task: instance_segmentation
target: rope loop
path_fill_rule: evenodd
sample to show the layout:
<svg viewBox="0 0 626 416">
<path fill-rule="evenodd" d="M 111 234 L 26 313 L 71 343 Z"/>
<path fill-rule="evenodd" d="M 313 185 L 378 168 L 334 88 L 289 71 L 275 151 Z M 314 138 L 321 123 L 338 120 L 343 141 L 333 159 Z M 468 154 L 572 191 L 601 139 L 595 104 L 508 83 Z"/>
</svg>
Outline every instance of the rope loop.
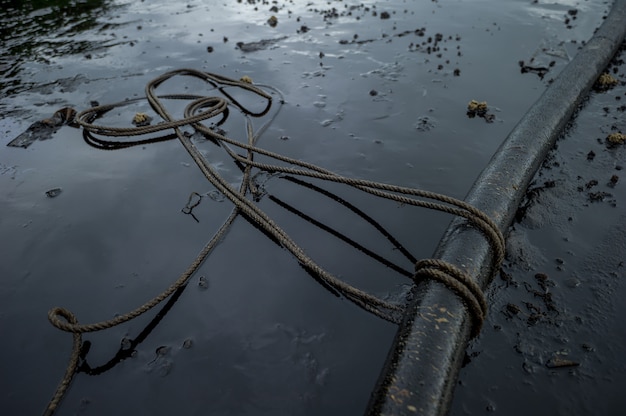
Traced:
<svg viewBox="0 0 626 416">
<path fill-rule="evenodd" d="M 51 324 L 57 328 L 67 332 L 79 333 L 84 332 L 76 329 L 78 325 L 78 321 L 75 315 L 70 311 L 64 308 L 59 307 L 55 307 L 48 312 L 48 318 Z M 59 318 L 64 318 L 65 320 L 64 322 Z"/>
<path fill-rule="evenodd" d="M 73 332 L 73 342 L 71 355 L 63 378 L 59 383 L 55 392 L 52 398 L 44 411 L 44 416 L 49 416 L 53 415 L 68 389 L 77 370 L 80 357 L 80 353 L 82 344 L 82 336 L 80 332 L 74 329 L 78 324 L 78 320 L 72 312 L 64 308 L 56 307 L 48 312 L 48 318 L 55 327 L 68 332 Z M 63 318 L 67 321 L 65 323 L 59 318 Z"/>
<path fill-rule="evenodd" d="M 476 337 L 480 333 L 488 308 L 484 293 L 479 286 L 470 275 L 450 263 L 437 259 L 425 259 L 418 261 L 415 265 L 415 270 L 414 279 L 416 282 L 418 277 L 424 277 L 433 279 L 438 281 L 457 293 L 465 303 L 473 318 L 472 337 Z"/>
</svg>

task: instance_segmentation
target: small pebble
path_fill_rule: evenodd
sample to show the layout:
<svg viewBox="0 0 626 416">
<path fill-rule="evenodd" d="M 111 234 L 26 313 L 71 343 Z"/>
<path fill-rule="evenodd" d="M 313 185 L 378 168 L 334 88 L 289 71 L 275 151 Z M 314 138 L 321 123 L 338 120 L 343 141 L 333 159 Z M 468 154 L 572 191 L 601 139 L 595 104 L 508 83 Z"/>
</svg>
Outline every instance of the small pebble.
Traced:
<svg viewBox="0 0 626 416">
<path fill-rule="evenodd" d="M 45 192 L 46 196 L 50 198 L 52 198 L 56 197 L 61 194 L 62 190 L 61 188 L 54 188 Z"/>
<path fill-rule="evenodd" d="M 132 346 L 132 340 L 126 337 L 124 337 L 121 341 L 121 346 L 122 350 L 129 350 Z"/>
<path fill-rule="evenodd" d="M 546 367 L 551 368 L 577 367 L 581 364 L 577 362 L 567 359 L 561 358 L 557 356 L 555 356 L 546 362 Z"/>
<path fill-rule="evenodd" d="M 170 349 L 170 347 L 166 346 L 160 346 L 155 351 L 157 356 L 164 356 L 169 353 Z"/>
</svg>

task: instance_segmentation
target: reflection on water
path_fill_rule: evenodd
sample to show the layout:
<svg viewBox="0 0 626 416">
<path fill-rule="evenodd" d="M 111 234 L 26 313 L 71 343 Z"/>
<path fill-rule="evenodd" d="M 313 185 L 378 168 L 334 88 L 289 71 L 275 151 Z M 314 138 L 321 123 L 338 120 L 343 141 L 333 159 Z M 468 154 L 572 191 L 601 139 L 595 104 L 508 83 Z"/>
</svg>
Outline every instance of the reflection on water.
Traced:
<svg viewBox="0 0 626 416">
<path fill-rule="evenodd" d="M 107 22 L 101 18 L 124 6 L 113 4 L 112 0 L 94 0 L 76 1 L 72 0 L 38 1 L 0 0 L 0 6 L 4 12 L 0 15 L 0 83 L 0 92 L 7 95 L 17 93 L 25 87 L 19 76 L 24 62 L 34 62 L 51 65 L 56 57 L 66 57 L 70 55 L 82 55 L 84 59 L 90 59 L 93 52 L 120 43 L 113 32 L 120 24 Z"/>
</svg>

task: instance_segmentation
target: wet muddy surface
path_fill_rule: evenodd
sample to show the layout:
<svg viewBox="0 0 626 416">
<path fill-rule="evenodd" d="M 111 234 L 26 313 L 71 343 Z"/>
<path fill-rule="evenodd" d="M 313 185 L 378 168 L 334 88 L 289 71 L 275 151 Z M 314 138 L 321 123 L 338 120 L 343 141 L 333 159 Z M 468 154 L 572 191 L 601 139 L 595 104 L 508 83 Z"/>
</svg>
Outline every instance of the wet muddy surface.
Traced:
<svg viewBox="0 0 626 416">
<path fill-rule="evenodd" d="M 230 2 L 92 1 L 21 2 L 2 0 L 0 53 L 0 269 L 2 409 L 7 414 L 36 414 L 44 409 L 66 368 L 72 337 L 49 325 L 46 313 L 55 305 L 71 309 L 84 324 L 127 312 L 162 291 L 182 273 L 231 212 L 232 205 L 208 183 L 176 139 L 113 149 L 86 143 L 81 130 L 64 123 L 54 124 L 45 140 L 35 140 L 27 147 L 8 147 L 9 142 L 64 107 L 77 110 L 143 97 L 146 82 L 167 71 L 188 67 L 278 88 L 285 102 L 275 93 L 275 117 L 258 141 L 261 147 L 350 176 L 424 189 L 462 198 L 506 135 L 599 24 L 609 5 L 586 1 L 374 2 Z M 122 326 L 86 335 L 81 367 L 57 414 L 363 414 L 397 327 L 330 293 L 297 264 L 293 257 L 243 218 L 238 218 L 219 246 L 174 300 Z M 593 93 L 537 177 L 509 237 L 507 264 L 491 286 L 489 319 L 480 338 L 470 346 L 451 414 L 566 414 L 608 414 L 624 405 L 626 335 L 619 319 L 626 313 L 624 275 L 624 145 L 606 143 L 610 134 L 624 133 L 624 64 L 618 61 L 609 70 L 619 83 Z M 323 266 L 348 283 L 387 299 L 401 301 L 410 282 L 401 271 L 413 268 L 394 246 L 349 206 L 358 207 L 417 258 L 430 257 L 451 217 L 378 199 L 345 186 L 312 180 L 303 185 L 257 171 L 255 201 Z M 228 182 L 237 187 L 243 173 L 212 141 L 195 137 L 198 148 Z M 160 122 L 146 102 L 137 100 L 102 117 L 110 125 L 132 127 L 138 113 Z M 211 94 L 183 77 L 163 86 L 164 94 Z M 232 137 L 245 138 L 243 119 L 235 114 L 220 129 Z M 489 118 L 468 117 L 468 102 L 487 103 Z M 169 99 L 174 112 L 184 106 Z M 269 119 L 254 120 L 256 129 Z M 390 260 L 382 264 L 371 253 Z"/>
<path fill-rule="evenodd" d="M 625 290 L 626 217 L 623 212 L 625 192 L 619 185 L 623 173 L 626 151 L 623 145 L 610 142 L 608 138 L 612 133 L 626 129 L 623 101 L 626 97 L 626 43 L 606 71 L 615 80 L 610 86 L 598 84 L 538 173 L 517 213 L 516 221 L 509 233 L 505 266 L 491 287 L 489 321 L 480 337 L 467 351 L 467 366 L 462 370 L 451 414 L 519 414 L 521 408 L 527 414 L 619 414 L 626 403 L 621 391 L 626 384 L 626 368 L 619 356 L 624 353 L 626 330 L 620 318 L 626 310 L 623 298 Z"/>
</svg>

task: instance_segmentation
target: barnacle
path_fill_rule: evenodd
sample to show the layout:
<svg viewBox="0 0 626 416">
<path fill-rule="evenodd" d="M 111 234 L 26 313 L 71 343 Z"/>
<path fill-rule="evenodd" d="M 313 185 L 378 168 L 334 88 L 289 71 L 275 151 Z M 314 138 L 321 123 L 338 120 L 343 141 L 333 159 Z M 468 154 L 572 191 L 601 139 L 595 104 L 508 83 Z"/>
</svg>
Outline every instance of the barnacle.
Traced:
<svg viewBox="0 0 626 416">
<path fill-rule="evenodd" d="M 607 89 L 614 86 L 618 84 L 618 80 L 611 75 L 607 73 L 603 73 L 598 79 L 596 82 L 598 87 L 600 88 Z"/>
<path fill-rule="evenodd" d="M 471 100 L 468 104 L 467 111 L 471 113 L 486 113 L 487 109 L 487 101 L 479 102 L 475 100 Z"/>
<path fill-rule="evenodd" d="M 145 113 L 136 113 L 133 118 L 132 123 L 133 124 L 138 127 L 145 126 L 149 125 L 152 119 L 150 116 Z"/>
<path fill-rule="evenodd" d="M 619 133 L 613 133 L 608 135 L 606 139 L 610 145 L 616 145 L 623 144 L 626 140 L 626 134 L 624 134 L 617 132 Z"/>
<path fill-rule="evenodd" d="M 240 78 L 240 81 L 246 83 L 251 84 L 253 83 L 252 78 L 246 75 L 245 75 Z"/>
</svg>

